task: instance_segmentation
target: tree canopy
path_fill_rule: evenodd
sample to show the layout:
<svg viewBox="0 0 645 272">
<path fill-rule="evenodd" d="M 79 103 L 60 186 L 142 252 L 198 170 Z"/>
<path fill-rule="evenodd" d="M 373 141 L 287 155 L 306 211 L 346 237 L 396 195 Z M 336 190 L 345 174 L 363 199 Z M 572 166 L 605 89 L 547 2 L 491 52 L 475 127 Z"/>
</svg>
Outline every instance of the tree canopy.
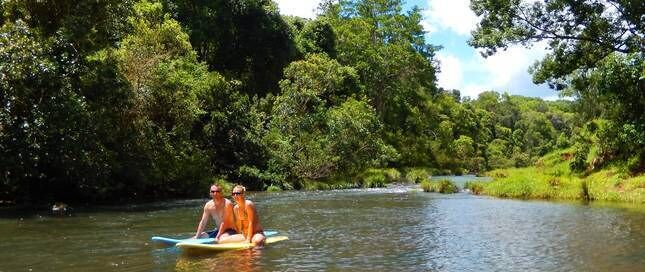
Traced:
<svg viewBox="0 0 645 272">
<path fill-rule="evenodd" d="M 495 168 L 528 166 L 555 149 L 573 150 L 571 167 L 583 173 L 616 161 L 624 163 L 627 174 L 645 170 L 645 132 L 643 114 L 642 6 L 630 1 L 553 1 L 525 3 L 520 1 L 472 1 L 473 10 L 483 18 L 470 43 L 490 54 L 513 43 L 549 42 L 550 54 L 533 68 L 535 82 L 547 82 L 578 98 L 574 101 L 547 101 L 492 91 L 483 92 L 477 97 L 461 97 L 459 90 L 446 90 L 437 86 L 438 63 L 435 54 L 441 48 L 432 44 L 421 28 L 422 11 L 415 7 L 405 11 L 402 0 L 356 0 L 324 1 L 315 19 L 281 16 L 274 1 L 235 0 L 195 1 L 174 0 L 82 1 L 0 1 L 0 200 L 21 203 L 63 201 L 92 202 L 195 197 L 211 182 L 223 179 L 260 190 L 268 187 L 301 188 L 312 182 L 333 185 L 339 182 L 358 184 L 380 170 L 374 168 L 425 169 L 418 173 L 443 174 L 481 173 Z"/>
</svg>

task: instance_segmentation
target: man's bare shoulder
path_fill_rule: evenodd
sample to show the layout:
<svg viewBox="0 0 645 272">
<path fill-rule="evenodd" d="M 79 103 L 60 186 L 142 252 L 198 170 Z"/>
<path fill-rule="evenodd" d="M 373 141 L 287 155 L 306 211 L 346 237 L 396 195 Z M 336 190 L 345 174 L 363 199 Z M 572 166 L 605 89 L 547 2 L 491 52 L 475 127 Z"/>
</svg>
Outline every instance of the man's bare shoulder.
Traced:
<svg viewBox="0 0 645 272">
<path fill-rule="evenodd" d="M 215 205 L 213 200 L 211 200 L 205 203 L 207 204 L 204 205 L 204 209 L 209 209 L 213 207 Z"/>
</svg>

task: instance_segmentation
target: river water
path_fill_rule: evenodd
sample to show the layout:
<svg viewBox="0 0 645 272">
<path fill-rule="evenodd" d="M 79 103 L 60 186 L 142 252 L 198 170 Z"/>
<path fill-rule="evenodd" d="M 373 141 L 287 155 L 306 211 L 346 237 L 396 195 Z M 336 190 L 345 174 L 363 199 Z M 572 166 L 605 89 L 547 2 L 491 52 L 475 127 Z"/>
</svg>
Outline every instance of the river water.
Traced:
<svg viewBox="0 0 645 272">
<path fill-rule="evenodd" d="M 261 249 L 223 252 L 215 254 L 187 255 L 174 248 L 165 248 L 149 241 L 153 235 L 188 236 L 194 233 L 205 199 L 160 203 L 147 205 L 101 208 L 97 211 L 77 209 L 68 216 L 5 214 L 0 219 L 0 271 L 290 271 L 645 271 L 645 212 L 642 205 L 591 204 L 563 202 L 504 200 L 461 193 L 450 195 L 420 192 L 415 186 L 392 186 L 387 188 L 312 192 L 251 193 L 246 197 L 256 202 L 264 228 L 277 230 L 291 239 Z"/>
</svg>

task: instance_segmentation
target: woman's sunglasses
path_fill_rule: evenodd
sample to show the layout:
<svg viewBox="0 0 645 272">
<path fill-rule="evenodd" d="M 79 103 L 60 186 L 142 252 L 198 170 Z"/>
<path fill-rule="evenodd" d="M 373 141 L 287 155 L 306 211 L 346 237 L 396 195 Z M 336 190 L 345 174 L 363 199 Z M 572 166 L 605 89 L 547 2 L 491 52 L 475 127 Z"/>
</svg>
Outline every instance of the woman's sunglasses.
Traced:
<svg viewBox="0 0 645 272">
<path fill-rule="evenodd" d="M 240 195 L 243 193 L 241 192 L 233 192 L 230 194 L 235 195 Z"/>
</svg>

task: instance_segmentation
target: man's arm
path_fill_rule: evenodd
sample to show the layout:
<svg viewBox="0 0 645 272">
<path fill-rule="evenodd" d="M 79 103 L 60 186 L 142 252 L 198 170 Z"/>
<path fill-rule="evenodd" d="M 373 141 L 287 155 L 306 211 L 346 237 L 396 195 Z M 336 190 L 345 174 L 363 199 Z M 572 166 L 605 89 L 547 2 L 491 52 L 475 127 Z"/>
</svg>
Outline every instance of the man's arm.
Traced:
<svg viewBox="0 0 645 272">
<path fill-rule="evenodd" d="M 195 235 L 194 238 L 199 238 L 201 234 L 206 226 L 209 220 L 209 214 L 207 209 L 208 207 L 208 202 L 204 207 L 202 217 L 199 224 Z"/>
<path fill-rule="evenodd" d="M 218 232 L 216 238 L 217 240 L 222 235 L 225 230 L 230 229 L 236 229 L 234 219 L 234 215 L 233 206 L 230 202 L 226 202 L 224 206 L 223 216 L 222 221 L 220 224 Z"/>
</svg>

